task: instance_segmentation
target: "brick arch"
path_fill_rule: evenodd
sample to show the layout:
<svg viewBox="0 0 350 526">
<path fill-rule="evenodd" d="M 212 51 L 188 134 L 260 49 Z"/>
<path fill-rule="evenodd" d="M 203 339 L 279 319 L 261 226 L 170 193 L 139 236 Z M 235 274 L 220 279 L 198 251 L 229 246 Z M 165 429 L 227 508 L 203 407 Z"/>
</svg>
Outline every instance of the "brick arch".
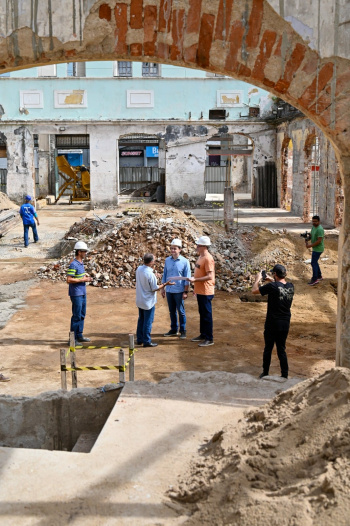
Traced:
<svg viewBox="0 0 350 526">
<path fill-rule="evenodd" d="M 300 109 L 326 133 L 339 153 L 347 153 L 350 136 L 349 118 L 346 111 L 350 96 L 345 92 L 350 79 L 349 61 L 338 57 L 323 59 L 292 29 L 291 25 L 278 15 L 266 0 L 247 0 L 241 3 L 230 0 L 146 0 L 116 0 L 100 1 L 88 0 L 76 6 L 77 2 L 66 2 L 67 10 L 60 0 L 51 0 L 48 7 L 40 7 L 34 12 L 25 8 L 26 0 L 17 0 L 17 17 L 9 16 L 5 26 L 7 37 L 0 39 L 0 67 L 5 71 L 41 64 L 90 60 L 114 60 L 118 59 L 157 62 L 202 69 L 234 77 L 268 90 Z"/>
</svg>

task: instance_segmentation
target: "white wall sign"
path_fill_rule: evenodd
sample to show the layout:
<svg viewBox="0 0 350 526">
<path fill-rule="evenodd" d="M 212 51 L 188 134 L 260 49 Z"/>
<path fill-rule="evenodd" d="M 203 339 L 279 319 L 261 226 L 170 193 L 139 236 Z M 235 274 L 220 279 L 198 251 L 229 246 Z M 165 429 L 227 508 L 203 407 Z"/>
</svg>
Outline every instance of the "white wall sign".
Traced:
<svg viewBox="0 0 350 526">
<path fill-rule="evenodd" d="M 87 94 L 86 90 L 54 90 L 54 108 L 83 108 L 87 107 Z"/>
<path fill-rule="evenodd" d="M 146 107 L 153 108 L 154 106 L 154 94 L 153 90 L 127 90 L 127 107 L 130 108 L 148 108 Z"/>
<path fill-rule="evenodd" d="M 22 91 L 21 89 L 20 94 L 20 107 L 31 108 L 42 108 L 44 107 L 43 102 L 43 92 L 40 90 L 28 90 Z"/>
<path fill-rule="evenodd" d="M 224 91 L 219 89 L 217 92 L 217 107 L 243 107 L 243 90 L 228 90 Z"/>
</svg>

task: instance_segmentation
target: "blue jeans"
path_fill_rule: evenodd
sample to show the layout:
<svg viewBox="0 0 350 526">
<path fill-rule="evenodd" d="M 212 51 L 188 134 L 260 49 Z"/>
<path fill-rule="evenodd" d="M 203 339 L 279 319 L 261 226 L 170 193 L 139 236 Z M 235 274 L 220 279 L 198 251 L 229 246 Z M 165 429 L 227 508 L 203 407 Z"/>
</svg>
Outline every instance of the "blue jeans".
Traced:
<svg viewBox="0 0 350 526">
<path fill-rule="evenodd" d="M 322 253 L 323 252 L 319 252 L 313 251 L 312 252 L 311 264 L 313 272 L 312 279 L 314 281 L 322 277 L 321 270 L 318 261 Z"/>
<path fill-rule="evenodd" d="M 29 228 L 32 228 L 33 232 L 33 237 L 35 242 L 37 242 L 39 239 L 36 226 L 36 225 L 35 221 L 33 224 L 27 225 L 23 224 L 24 230 L 24 246 L 28 246 L 29 242 L 29 238 L 28 234 Z"/>
<path fill-rule="evenodd" d="M 70 297 L 72 304 L 72 313 L 70 330 L 74 332 L 76 340 L 80 339 L 83 335 L 84 323 L 86 312 L 86 295 L 82 295 L 80 296 L 72 296 Z"/>
<path fill-rule="evenodd" d="M 212 306 L 211 302 L 215 295 L 203 295 L 197 294 L 198 309 L 200 317 L 200 335 L 206 340 L 213 341 L 213 325 L 212 310 Z"/>
<path fill-rule="evenodd" d="M 150 344 L 151 342 L 151 334 L 152 326 L 154 318 L 155 310 L 155 305 L 151 309 L 147 310 L 139 308 L 139 316 L 137 326 L 137 343 Z"/>
<path fill-rule="evenodd" d="M 183 293 L 181 292 L 179 293 L 166 293 L 167 300 L 169 309 L 171 324 L 171 331 L 177 331 L 180 326 L 180 332 L 186 332 L 186 317 L 183 297 Z M 177 312 L 179 317 L 179 324 L 178 326 Z"/>
</svg>

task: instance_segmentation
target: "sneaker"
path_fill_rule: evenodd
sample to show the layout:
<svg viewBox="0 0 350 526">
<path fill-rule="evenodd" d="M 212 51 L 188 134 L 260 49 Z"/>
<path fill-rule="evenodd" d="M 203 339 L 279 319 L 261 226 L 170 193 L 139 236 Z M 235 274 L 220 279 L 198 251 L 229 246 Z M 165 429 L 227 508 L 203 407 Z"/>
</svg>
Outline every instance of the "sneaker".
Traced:
<svg viewBox="0 0 350 526">
<path fill-rule="evenodd" d="M 152 343 L 144 344 L 143 343 L 143 347 L 154 347 L 158 346 L 158 343 L 156 343 L 150 342 Z"/>
<path fill-rule="evenodd" d="M 317 279 L 315 280 L 310 280 L 312 281 L 308 282 L 308 285 L 313 286 L 319 283 L 319 280 Z"/>
<path fill-rule="evenodd" d="M 0 382 L 5 382 L 10 381 L 10 378 L 8 377 L 6 377 L 2 374 L 0 374 Z"/>
<path fill-rule="evenodd" d="M 138 341 L 135 343 L 139 346 L 143 344 L 143 343 L 141 340 L 140 342 Z"/>
<path fill-rule="evenodd" d="M 177 331 L 170 330 L 162 336 L 165 336 L 163 337 L 177 336 Z"/>
<path fill-rule="evenodd" d="M 288 378 L 288 374 L 281 374 L 281 378 L 289 379 Z"/>
<path fill-rule="evenodd" d="M 318 278 L 318 281 L 322 281 L 323 279 L 322 275 L 321 277 Z"/>
<path fill-rule="evenodd" d="M 185 339 L 187 338 L 186 331 L 182 331 L 180 334 L 180 339 Z"/>
<path fill-rule="evenodd" d="M 261 379 L 266 376 L 268 376 L 268 373 L 262 372 L 259 376 L 258 378 Z"/>
<path fill-rule="evenodd" d="M 206 339 L 200 335 L 196 337 L 191 339 L 192 342 L 201 342 Z"/>
<path fill-rule="evenodd" d="M 81 336 L 83 337 L 77 339 L 77 342 L 80 343 L 87 342 L 91 342 L 91 339 L 84 336 Z"/>
<path fill-rule="evenodd" d="M 213 340 L 205 340 L 198 344 L 199 347 L 204 347 L 214 345 L 214 344 Z"/>
</svg>

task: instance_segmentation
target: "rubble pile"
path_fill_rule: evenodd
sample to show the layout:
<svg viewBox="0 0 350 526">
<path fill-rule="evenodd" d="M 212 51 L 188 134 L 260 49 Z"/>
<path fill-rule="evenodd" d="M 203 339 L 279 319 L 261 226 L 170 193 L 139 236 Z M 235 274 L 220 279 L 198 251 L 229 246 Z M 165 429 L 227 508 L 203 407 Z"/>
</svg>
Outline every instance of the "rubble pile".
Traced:
<svg viewBox="0 0 350 526">
<path fill-rule="evenodd" d="M 183 212 L 171 207 L 157 209 L 147 209 L 136 217 L 128 217 L 117 223 L 112 221 L 104 222 L 87 219 L 72 226 L 66 237 L 79 236 L 80 240 L 83 233 L 94 236 L 86 239 L 91 248 L 84 261 L 86 272 L 93 277 L 92 285 L 105 288 L 115 287 L 134 288 L 136 268 L 142 263 L 142 256 L 147 252 L 153 253 L 156 257 L 155 271 L 161 276 L 165 259 L 169 254 L 170 241 L 176 237 L 181 239 L 183 244 L 182 253 L 190 262 L 193 273 L 197 256 L 195 248 L 196 239 L 203 234 L 211 236 L 213 244 L 210 250 L 216 262 L 216 288 L 223 291 L 243 293 L 250 289 L 256 272 L 263 268 L 269 269 L 275 264 L 280 262 L 287 264 L 289 260 L 295 260 L 290 243 L 280 242 L 283 232 L 279 231 L 267 233 L 272 240 L 272 250 L 263 249 L 260 256 L 252 257 L 251 247 L 260 229 L 240 225 L 232 234 L 216 234 L 211 227 L 199 221 L 188 211 Z M 42 279 L 65 280 L 67 268 L 73 256 L 69 255 L 53 265 L 39 268 L 38 274 Z"/>
<path fill-rule="evenodd" d="M 110 220 L 103 219 L 97 218 L 86 218 L 74 223 L 64 237 L 66 239 L 77 239 L 82 240 L 86 236 L 97 236 L 109 230 L 114 226 L 114 222 Z"/>
</svg>

